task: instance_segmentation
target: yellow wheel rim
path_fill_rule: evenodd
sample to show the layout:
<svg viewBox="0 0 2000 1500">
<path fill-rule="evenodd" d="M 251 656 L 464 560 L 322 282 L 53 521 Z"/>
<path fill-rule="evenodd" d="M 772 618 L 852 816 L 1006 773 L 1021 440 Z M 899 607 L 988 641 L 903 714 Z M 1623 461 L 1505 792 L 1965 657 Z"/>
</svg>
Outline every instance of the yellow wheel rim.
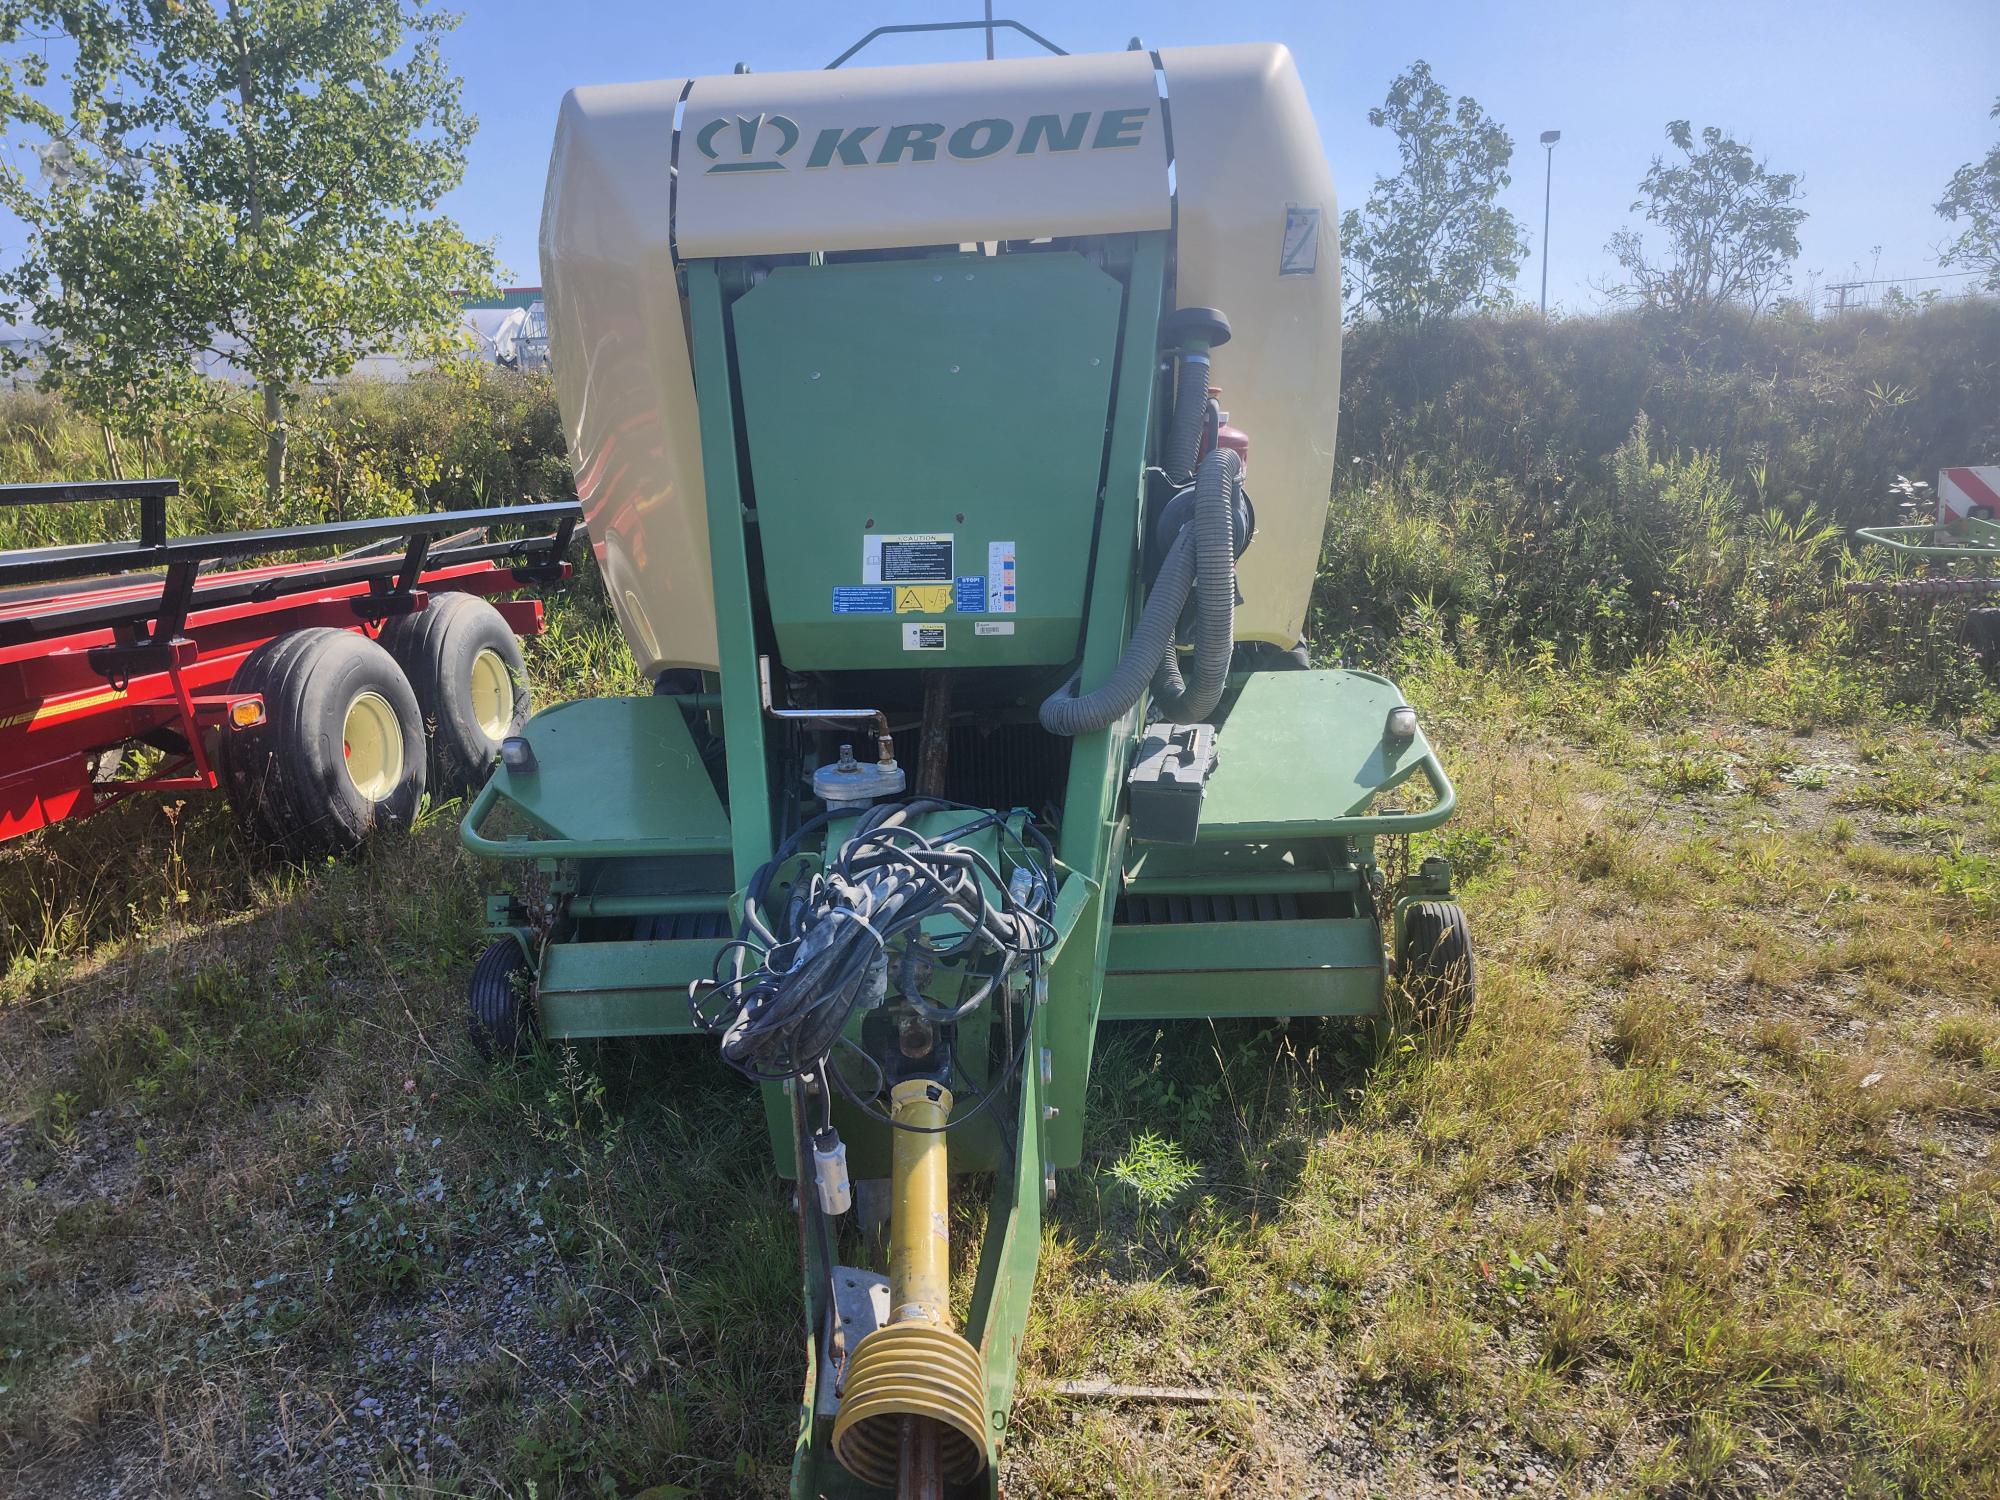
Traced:
<svg viewBox="0 0 2000 1500">
<path fill-rule="evenodd" d="M 359 794 L 372 804 L 388 798 L 403 779 L 404 763 L 402 729 L 393 706 L 380 694 L 371 690 L 359 693 L 349 705 L 343 725 L 343 756 L 348 777 Z"/>
<path fill-rule="evenodd" d="M 490 648 L 479 650 L 473 661 L 470 674 L 470 694 L 473 717 L 488 740 L 497 744 L 511 731 L 514 705 L 513 685 L 507 664 L 499 654 Z"/>
</svg>

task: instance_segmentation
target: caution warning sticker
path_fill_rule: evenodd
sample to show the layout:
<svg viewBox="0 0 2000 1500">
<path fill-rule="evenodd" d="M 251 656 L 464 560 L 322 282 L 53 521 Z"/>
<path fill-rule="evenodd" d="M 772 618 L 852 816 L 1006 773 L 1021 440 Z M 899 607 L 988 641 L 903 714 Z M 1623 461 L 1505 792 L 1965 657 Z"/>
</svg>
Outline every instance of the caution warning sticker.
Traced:
<svg viewBox="0 0 2000 1500">
<path fill-rule="evenodd" d="M 863 540 L 862 583 L 867 584 L 951 584 L 954 578 L 954 539 L 951 533 L 924 534 L 866 535 Z"/>
<path fill-rule="evenodd" d="M 953 588 L 948 584 L 929 585 L 905 585 L 895 588 L 895 609 L 898 614 L 910 613 L 935 614 L 948 612 L 952 608 Z"/>
<path fill-rule="evenodd" d="M 902 648 L 906 651 L 940 651 L 946 649 L 947 642 L 946 625 L 940 624 L 905 623 L 902 628 Z"/>
<path fill-rule="evenodd" d="M 893 590 L 888 586 L 834 586 L 832 590 L 832 614 L 890 614 L 894 610 Z"/>
<path fill-rule="evenodd" d="M 987 612 L 1013 614 L 1016 610 L 1016 591 L 1017 583 L 1015 542 L 1009 540 L 990 542 L 988 546 Z"/>
</svg>

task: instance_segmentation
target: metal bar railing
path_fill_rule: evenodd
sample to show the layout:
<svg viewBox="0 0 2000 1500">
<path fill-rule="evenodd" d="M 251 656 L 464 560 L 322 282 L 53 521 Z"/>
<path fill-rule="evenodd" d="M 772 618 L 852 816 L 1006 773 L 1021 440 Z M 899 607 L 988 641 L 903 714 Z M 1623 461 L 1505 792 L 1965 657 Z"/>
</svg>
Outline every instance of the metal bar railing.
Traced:
<svg viewBox="0 0 2000 1500">
<path fill-rule="evenodd" d="M 1021 34 L 1056 56 L 1068 56 L 1067 51 L 1018 21 L 995 18 L 966 21 L 894 24 L 878 26 L 826 65 L 826 70 L 837 69 L 875 40 L 885 35 L 970 30 L 992 31 L 998 29 L 1009 29 Z"/>
<path fill-rule="evenodd" d="M 573 527 L 581 512 L 575 500 L 265 529 L 161 540 L 157 542 L 131 541 L 0 553 L 0 584 L 44 582 L 189 562 L 196 563 L 321 547 L 350 546 L 394 536 L 438 536 L 464 529 L 547 524 Z"/>
<path fill-rule="evenodd" d="M 480 831 L 503 795 L 503 777 L 497 772 L 480 792 L 460 823 L 460 841 L 469 851 L 491 858 L 627 858 L 728 853 L 733 845 L 729 834 L 696 834 L 659 837 L 584 839 L 518 834 L 493 839 Z"/>
<path fill-rule="evenodd" d="M 1294 840 L 1305 838 L 1395 836 L 1430 830 L 1444 823 L 1455 811 L 1456 791 L 1433 751 L 1427 750 L 1408 775 L 1422 775 L 1436 796 L 1432 806 L 1410 813 L 1390 811 L 1337 817 L 1315 821 L 1291 821 L 1271 824 L 1231 823 L 1215 827 L 1203 826 L 1198 833 L 1198 842 L 1222 842 L 1239 843 L 1266 840 Z M 1379 790 L 1385 792 L 1409 778 L 1405 775 Z"/>
</svg>

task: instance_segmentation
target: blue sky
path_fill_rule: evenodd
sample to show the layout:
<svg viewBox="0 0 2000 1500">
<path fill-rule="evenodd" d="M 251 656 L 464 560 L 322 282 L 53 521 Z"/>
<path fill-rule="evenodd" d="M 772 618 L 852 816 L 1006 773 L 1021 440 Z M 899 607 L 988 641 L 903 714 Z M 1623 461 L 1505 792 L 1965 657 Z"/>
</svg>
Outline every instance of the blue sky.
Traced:
<svg viewBox="0 0 2000 1500">
<path fill-rule="evenodd" d="M 1393 138 L 1365 121 L 1396 72 L 1421 56 L 1452 92 L 1473 94 L 1516 139 L 1515 180 L 1505 200 L 1528 226 L 1531 249 L 1518 292 L 1533 301 L 1540 281 L 1544 129 L 1563 130 L 1555 151 L 1550 302 L 1587 311 L 1612 268 L 1602 245 L 1627 220 L 1636 185 L 1672 117 L 1728 127 L 1780 169 L 1802 174 L 1808 212 L 1797 282 L 1936 274 L 1935 250 L 1949 229 L 1931 210 L 1952 170 L 1985 151 L 2000 126 L 1986 116 L 2000 90 L 2000 4 L 1992 0 L 1907 0 L 1896 7 L 1831 0 L 1688 0 L 1672 5 L 1625 0 L 1401 4 L 1305 3 L 1121 3 L 997 0 L 996 13 L 1015 17 L 1071 51 L 1120 50 L 1135 32 L 1151 46 L 1275 40 L 1291 46 L 1308 90 L 1344 206 L 1359 206 L 1377 172 L 1394 169 Z M 739 59 L 760 72 L 819 67 L 876 24 L 976 16 L 974 0 L 873 0 L 859 7 L 777 0 L 751 5 L 648 0 L 455 0 L 466 20 L 447 45 L 481 123 L 465 182 L 447 204 L 473 236 L 493 239 L 516 282 L 537 282 L 536 229 L 556 108 L 564 91 L 574 85 L 729 71 Z M 977 56 L 979 37 L 947 35 L 879 41 L 862 58 L 891 62 Z M 1024 48 L 1002 33 L 1002 56 Z"/>
</svg>

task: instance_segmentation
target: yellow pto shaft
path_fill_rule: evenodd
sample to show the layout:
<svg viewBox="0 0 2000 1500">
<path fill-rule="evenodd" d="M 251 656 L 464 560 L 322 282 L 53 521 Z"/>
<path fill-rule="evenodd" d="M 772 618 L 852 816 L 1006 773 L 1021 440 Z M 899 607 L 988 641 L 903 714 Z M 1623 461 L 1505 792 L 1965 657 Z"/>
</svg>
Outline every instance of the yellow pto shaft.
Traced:
<svg viewBox="0 0 2000 1500">
<path fill-rule="evenodd" d="M 950 1310 L 947 1148 L 943 1129 L 953 1104 L 948 1089 L 920 1078 L 897 1083 L 891 1091 L 892 1143 L 889 1322 L 862 1339 L 848 1365 L 834 1428 L 834 1446 L 841 1463 L 862 1480 L 913 1495 L 937 1494 L 937 1479 L 960 1485 L 977 1476 L 991 1461 L 985 1416 L 985 1380 L 977 1351 L 954 1329 Z"/>
</svg>

